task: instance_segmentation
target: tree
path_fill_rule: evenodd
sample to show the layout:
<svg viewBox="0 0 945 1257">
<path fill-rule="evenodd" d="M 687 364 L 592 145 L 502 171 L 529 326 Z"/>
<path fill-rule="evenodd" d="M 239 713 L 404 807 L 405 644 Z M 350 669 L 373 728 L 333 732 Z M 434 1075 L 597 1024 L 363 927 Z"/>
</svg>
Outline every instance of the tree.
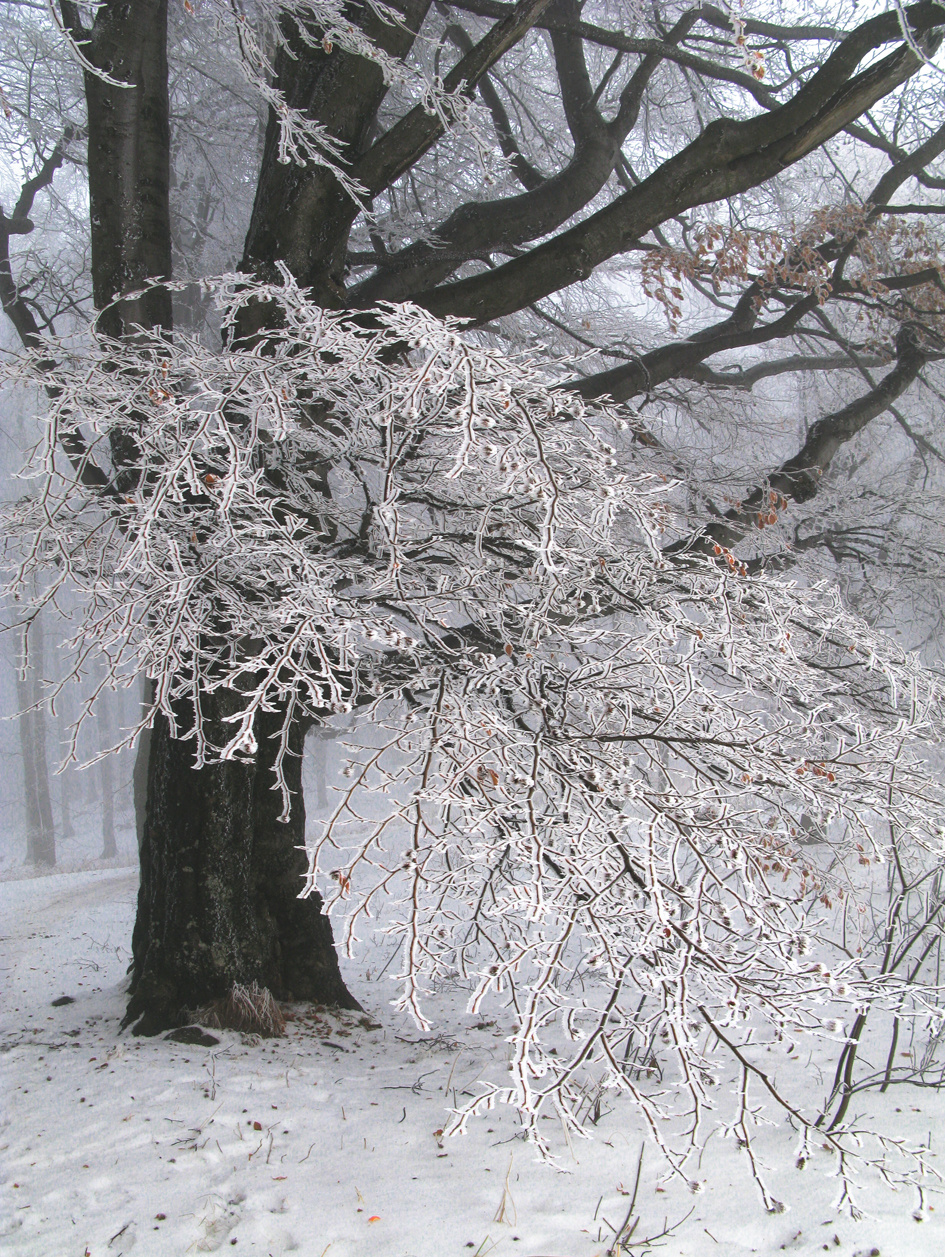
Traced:
<svg viewBox="0 0 945 1257">
<path fill-rule="evenodd" d="M 16 665 L 16 690 L 19 709 L 18 726 L 23 769 L 24 798 L 27 835 L 26 861 L 37 866 L 54 867 L 56 862 L 56 843 L 49 784 L 45 721 L 42 705 L 43 697 L 36 682 L 35 668 L 42 669 L 43 647 L 42 622 L 37 618 L 29 638 L 25 632 L 20 637 L 20 650 Z"/>
<path fill-rule="evenodd" d="M 455 329 L 408 305 L 376 312 L 369 329 L 315 305 L 284 271 L 281 284 L 260 285 L 235 274 L 214 289 L 226 333 L 237 326 L 248 297 L 278 313 L 264 344 L 209 351 L 198 339 L 140 332 L 126 344 L 104 337 L 74 354 L 62 343 L 44 374 L 54 398 L 40 461 L 53 467 L 55 443 L 81 423 L 91 449 L 134 435 L 136 491 L 105 500 L 66 470 L 47 480 L 44 509 L 25 501 L 7 518 L 49 603 L 67 579 L 80 598 L 74 650 L 108 659 L 114 684 L 147 670 L 164 725 L 198 765 L 256 768 L 260 735 L 271 738 L 282 823 L 291 823 L 300 756 L 299 731 L 326 712 L 365 708 L 384 737 L 346 771 L 349 781 L 312 851 L 309 887 L 325 886 L 329 904 L 351 903 L 350 932 L 388 898 L 396 906 L 386 929 L 403 943 L 402 1007 L 426 1024 L 423 993 L 429 980 L 458 975 L 472 984 L 470 1008 L 507 991 L 520 1019 L 509 1087 L 486 1089 L 456 1121 L 499 1099 L 519 1107 L 533 1142 L 545 1146 L 538 1120 L 549 1106 L 580 1130 L 584 1092 L 579 1071 L 593 1063 L 637 1102 L 671 1165 L 682 1174 L 718 1070 L 705 1030 L 779 1099 L 771 1079 L 733 1041 L 746 1019 L 783 1037 L 831 1027 L 838 1008 L 888 1007 L 925 1014 L 935 996 L 925 984 L 863 966 L 858 906 L 869 900 L 860 870 L 883 853 L 882 828 L 909 834 L 909 854 L 937 851 L 945 802 L 923 745 L 940 735 L 937 688 L 914 661 L 849 616 L 831 590 L 803 590 L 755 574 L 732 556 L 667 561 L 657 539 L 679 526 L 665 473 L 619 466 L 605 434 L 620 416 L 553 387 L 533 361 L 470 345 Z M 655 1056 L 654 1038 L 666 1040 L 692 1108 L 688 1145 L 662 1136 L 660 1094 L 640 1084 Z M 809 1140 L 825 1140 L 849 1170 L 856 1143 L 785 1102 Z M 546 1051 L 542 1031 L 563 1016 L 575 1043 L 569 1057 Z M 810 816 L 831 835 L 826 859 L 804 850 Z M 847 901 L 843 946 L 830 935 L 833 901 Z M 328 468 L 328 491 L 315 503 L 305 468 Z M 734 1123 L 750 1143 L 750 1105 Z"/>
<path fill-rule="evenodd" d="M 142 876 L 134 946 L 133 993 L 128 1015 L 141 1033 L 153 1033 L 176 1023 L 183 1008 L 194 1008 L 229 990 L 234 981 L 260 981 L 284 998 L 308 998 L 357 1007 L 341 981 L 329 926 L 318 901 L 298 901 L 298 890 L 304 865 L 304 812 L 299 797 L 293 816 L 278 823 L 269 799 L 265 741 L 258 766 L 207 767 L 195 775 L 189 749 L 174 743 L 162 716 L 148 742 L 149 768 L 141 853 Z M 134 6 L 100 5 L 87 29 L 77 6 L 63 3 L 62 15 L 83 64 L 87 107 L 92 280 L 99 330 L 117 340 L 135 328 L 172 330 L 170 295 L 166 287 L 141 287 L 149 278 L 169 277 L 171 262 L 166 4 L 147 1 Z M 78 434 L 69 450 L 81 475 L 106 492 L 131 488 L 135 474 L 124 469 L 135 453 L 116 430 L 109 451 L 114 481 L 87 457 Z M 37 344 L 40 330 L 20 290 L 6 303 L 25 344 Z M 19 198 L 17 210 L 22 220 L 37 190 L 48 183 L 63 157 L 60 144 Z M 142 295 L 117 302 L 113 297 L 137 288 Z M 105 852 L 110 852 L 108 802 L 106 797 Z M 177 882 L 182 870 L 189 871 L 189 886 Z"/>
<path fill-rule="evenodd" d="M 740 781 L 759 844 L 788 841 L 803 815 L 765 741 L 799 721 L 791 788 L 835 788 L 847 734 L 799 714 L 841 664 L 818 654 L 825 622 L 841 648 L 859 634 L 829 602 L 738 581 L 792 552 L 770 545 L 793 503 L 816 499 L 838 453 L 927 374 L 940 349 L 940 267 L 929 206 L 890 203 L 907 179 L 935 189 L 943 138 L 918 113 L 945 10 L 926 2 L 842 27 L 741 20 L 710 6 L 642 17 L 600 6 L 595 23 L 570 0 L 337 8 L 324 4 L 213 10 L 269 110 L 238 278 L 207 284 L 224 317 L 224 353 L 169 328 L 170 272 L 169 152 L 161 4 L 132 5 L 61 9 L 87 76 L 93 275 L 102 336 L 88 351 L 95 384 L 81 391 L 65 344 L 51 353 L 6 253 L 4 306 L 39 357 L 73 481 L 57 485 L 70 518 L 115 520 L 102 553 L 119 595 L 126 556 L 141 580 L 189 609 L 179 654 L 141 645 L 163 630 L 156 604 L 142 599 L 130 653 L 111 668 L 115 681 L 140 657 L 158 686 L 130 1017 L 155 1030 L 239 981 L 262 979 L 278 993 L 323 991 L 305 964 L 328 951 L 317 912 L 296 929 L 297 852 L 304 831 L 298 767 L 306 725 L 341 704 L 376 712 L 393 702 L 468 748 L 469 688 L 508 658 L 508 694 L 483 717 L 499 744 L 471 760 L 475 786 L 437 755 L 420 765 L 424 792 L 442 777 L 457 794 L 429 801 L 444 834 L 475 798 L 505 851 L 530 852 L 538 899 L 546 872 L 579 916 L 590 892 L 575 883 L 557 847 L 536 856 L 538 821 L 523 828 L 488 791 L 539 788 L 509 745 L 536 743 L 530 713 L 560 690 L 561 727 L 583 728 L 602 764 L 565 762 L 555 748 L 542 806 L 581 818 L 614 859 L 622 845 L 593 826 L 617 824 L 593 773 L 614 774 L 608 721 L 661 715 L 682 683 L 677 607 L 694 608 L 685 637 L 738 654 L 740 633 L 764 662 L 733 663 L 732 695 L 719 656 L 696 692 L 739 751 L 729 767 L 682 766 L 671 749 L 641 751 L 653 815 L 684 809 L 673 840 L 686 846 L 698 825 L 735 826 L 743 804 L 695 803 L 721 772 Z M 799 372 L 871 371 L 892 366 L 860 399 L 841 398 L 783 458 L 759 462 L 723 510 L 694 488 L 683 526 L 672 487 L 657 481 L 671 543 L 659 557 L 646 541 L 662 521 L 637 501 L 644 458 L 669 482 L 692 465 L 691 449 L 666 439 L 688 412 L 697 424 L 707 392 Z M 152 528 L 188 583 L 201 566 L 189 548 L 242 538 L 251 554 L 193 603 L 139 539 Z M 688 283 L 696 320 L 721 305 L 722 321 L 659 345 L 625 335 L 640 309 L 639 256 L 645 288 L 677 320 Z M 376 645 L 354 654 L 338 618 L 310 605 L 296 644 L 262 610 L 281 606 L 291 623 L 299 571 L 332 609 L 349 597 Z M 565 390 L 622 401 L 683 381 L 670 421 L 656 426 L 630 411 L 586 419 Z M 539 334 L 594 355 L 538 384 L 529 365 L 498 366 L 487 347 L 534 348 Z M 585 692 L 599 669 L 621 672 L 603 641 L 610 633 L 633 660 L 638 639 L 667 688 L 621 680 L 617 700 Z M 876 723 L 876 765 L 892 765 L 893 702 L 856 667 L 856 696 Z M 740 373 L 707 367 L 714 355 L 791 339 L 791 354 Z M 436 923 L 413 915 L 406 973 L 413 983 L 420 954 L 437 957 Z M 408 300 L 435 317 L 463 316 L 479 329 L 470 341 L 415 311 L 377 311 L 377 303 Z M 615 874 L 622 894 L 662 895 L 629 855 Z M 490 398 L 500 435 L 490 453 L 475 424 L 480 394 Z M 814 178 L 829 208 L 817 215 L 791 213 Z M 55 147 L 37 158 L 29 201 L 55 174 Z M 766 774 L 763 790 L 738 736 L 744 715 Z M 433 414 L 416 363 L 428 351 L 436 363 Z M 497 496 L 495 537 L 482 498 L 462 496 L 470 480 Z M 117 620 L 91 618 L 84 635 L 114 645 Z M 179 211 L 214 183 L 182 177 Z M 614 489 L 623 516 L 587 496 L 589 484 Z M 876 645 L 888 671 L 904 681 L 912 665 Z M 780 651 L 808 679 L 785 691 Z M 756 669 L 766 700 L 743 713 Z M 723 201 L 731 220 L 720 227 L 700 208 Z M 336 866 L 336 897 L 351 892 L 351 869 Z M 518 888 L 495 899 L 539 913 Z M 524 1107 L 530 1067 L 523 1049 L 517 1094 Z M 432 835 L 421 790 L 414 832 Z M 519 963 L 499 949 L 498 979 Z M 90 579 L 81 562 L 68 564 L 80 587 Z M 635 578 L 614 546 L 643 566 Z M 570 521 L 548 523 L 551 501 Z M 925 230 L 886 226 L 925 218 Z M 546 467 L 535 442 L 557 451 Z"/>
</svg>

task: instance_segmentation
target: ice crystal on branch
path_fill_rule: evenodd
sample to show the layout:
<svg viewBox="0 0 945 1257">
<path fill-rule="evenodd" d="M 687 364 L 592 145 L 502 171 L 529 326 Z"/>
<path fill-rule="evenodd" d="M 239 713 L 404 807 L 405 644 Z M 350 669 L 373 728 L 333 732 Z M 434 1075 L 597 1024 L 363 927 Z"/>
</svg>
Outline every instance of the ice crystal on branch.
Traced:
<svg viewBox="0 0 945 1257">
<path fill-rule="evenodd" d="M 544 1148 L 537 1120 L 551 1108 L 571 1132 L 584 1129 L 587 1077 L 632 1096 L 679 1173 L 718 1107 L 719 1056 L 737 1059 L 744 1075 L 739 1109 L 726 1127 L 749 1139 L 748 1082 L 764 1080 L 744 1036 L 826 1034 L 837 1015 L 886 1001 L 900 1014 L 930 1007 L 932 992 L 876 970 L 859 950 L 866 938 L 864 869 L 884 858 L 887 833 L 908 833 L 912 850 L 941 853 L 941 789 L 923 765 L 923 745 L 939 736 L 937 690 L 915 662 L 848 614 L 833 591 L 746 577 L 739 562 L 660 552 L 662 534 L 675 528 L 674 488 L 661 469 L 620 455 L 607 439 L 620 415 L 554 388 L 545 367 L 489 349 L 411 305 L 354 317 L 318 308 L 284 271 L 280 285 L 229 276 L 209 284 L 230 342 L 218 353 L 185 336 L 53 345 L 11 370 L 47 388 L 46 438 L 31 460 L 32 493 L 7 512 L 7 529 L 20 548 L 13 584 L 27 618 L 37 602 L 70 611 L 75 680 L 97 659 L 103 685 L 127 683 L 142 670 L 154 681 L 154 704 L 195 747 L 195 762 L 254 756 L 258 712 L 284 711 L 281 765 L 292 719 L 350 710 L 372 732 L 312 845 L 310 883 L 348 917 L 348 940 L 384 904 L 385 928 L 402 942 L 399 1004 L 425 1026 L 424 991 L 444 976 L 469 983 L 471 1011 L 497 995 L 513 1003 L 517 1021 L 507 1086 L 489 1085 L 454 1122 L 500 1099 L 520 1109 L 530 1137 Z M 251 299 L 278 311 L 263 340 L 239 342 L 237 313 Z M 201 724 L 201 699 L 212 691 L 228 695 L 227 738 Z M 549 1050 L 552 1025 L 563 1026 L 571 1051 Z M 830 1130 L 820 1137 L 848 1162 L 853 1152 Z M 763 1081 L 806 1131 L 815 1125 Z M 837 907 L 845 919 L 842 947 L 833 929 Z"/>
</svg>

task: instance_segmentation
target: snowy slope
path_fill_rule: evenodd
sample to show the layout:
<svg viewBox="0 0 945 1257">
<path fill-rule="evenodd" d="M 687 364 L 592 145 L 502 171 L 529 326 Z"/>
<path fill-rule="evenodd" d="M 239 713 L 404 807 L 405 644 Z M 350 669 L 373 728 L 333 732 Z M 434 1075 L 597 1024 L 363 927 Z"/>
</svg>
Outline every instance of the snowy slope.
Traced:
<svg viewBox="0 0 945 1257">
<path fill-rule="evenodd" d="M 507 1025 L 464 1015 L 461 991 L 437 996 L 438 1032 L 423 1035 L 387 1007 L 392 988 L 360 967 L 347 976 L 369 1014 L 312 1014 L 300 1008 L 285 1039 L 260 1043 L 226 1031 L 212 1049 L 118 1034 L 136 890 L 135 871 L 111 869 L 0 883 L 0 1063 L 4 1103 L 0 1120 L 0 1253 L 28 1257 L 143 1257 L 219 1251 L 266 1255 L 296 1252 L 306 1257 L 461 1257 L 465 1254 L 535 1257 L 588 1257 L 606 1252 L 626 1214 L 642 1137 L 637 1116 L 623 1100 L 606 1105 L 594 1139 L 562 1150 L 563 1173 L 539 1163 L 518 1137 L 514 1114 L 499 1111 L 473 1123 L 467 1136 L 444 1142 L 439 1136 L 449 1103 L 483 1076 L 500 1077 L 507 1054 Z M 945 1251 L 945 1198 L 934 1197 L 921 1222 L 912 1217 L 917 1201 L 865 1182 L 859 1203 L 869 1215 L 857 1222 L 833 1212 L 837 1183 L 815 1170 L 790 1170 L 793 1136 L 774 1113 L 774 1125 L 763 1147 L 785 1214 L 766 1215 L 733 1141 L 711 1138 L 696 1172 L 705 1189 L 695 1196 L 660 1178 L 655 1154 L 647 1150 L 634 1216 L 641 1215 L 634 1238 L 654 1234 L 693 1211 L 659 1248 L 670 1257 L 837 1253 L 838 1257 L 937 1257 Z M 945 1116 L 945 1096 L 902 1088 L 893 1096 L 869 1098 L 890 1129 L 938 1147 Z M 51 1006 L 63 994 L 75 1002 Z"/>
</svg>

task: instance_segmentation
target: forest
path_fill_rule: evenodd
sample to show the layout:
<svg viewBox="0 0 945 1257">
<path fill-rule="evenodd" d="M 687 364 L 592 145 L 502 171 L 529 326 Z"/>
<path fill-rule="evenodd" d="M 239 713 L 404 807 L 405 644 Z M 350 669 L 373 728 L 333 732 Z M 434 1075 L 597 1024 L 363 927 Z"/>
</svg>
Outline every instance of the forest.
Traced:
<svg viewBox="0 0 945 1257">
<path fill-rule="evenodd" d="M 11 974 L 54 964 L 22 923 L 37 912 L 80 967 L 82 895 L 110 922 L 95 1051 L 155 1072 L 187 1050 L 241 1069 L 278 1039 L 313 1061 L 325 1036 L 382 1034 L 452 1052 L 433 1140 L 445 1159 L 497 1119 L 545 1175 L 615 1123 L 632 1132 L 612 1220 L 534 1236 L 581 1253 L 711 1252 L 679 1222 L 644 1222 L 640 1192 L 721 1193 L 705 1150 L 718 1138 L 773 1228 L 751 1242 L 812 1252 L 807 1215 L 791 1240 L 779 1162 L 832 1182 L 830 1207 L 859 1222 L 875 1183 L 934 1241 L 935 1142 L 917 1106 L 942 1103 L 945 813 L 941 750 L 945 519 L 944 5 L 504 0 L 8 0 L 0 65 L 0 352 L 3 578 L 0 899 L 11 922 Z M 196 1252 L 218 1248 L 245 1216 L 225 1192 L 205 1212 Z M 14 1008 L 3 1025 L 18 1070 L 38 1069 Z M 418 1213 L 380 1252 L 425 1251 Z M 511 1161 L 488 1245 L 513 1225 Z M 145 1237 L 140 1218 L 94 1248 L 113 1253 Z M 495 1031 L 489 1053 L 460 1047 L 459 1028 Z M 368 1108 L 387 1102 L 364 1074 L 356 1091 Z M 451 1089 L 463 1051 L 478 1067 Z M 77 1001 L 50 970 L 62 1011 Z"/>
</svg>

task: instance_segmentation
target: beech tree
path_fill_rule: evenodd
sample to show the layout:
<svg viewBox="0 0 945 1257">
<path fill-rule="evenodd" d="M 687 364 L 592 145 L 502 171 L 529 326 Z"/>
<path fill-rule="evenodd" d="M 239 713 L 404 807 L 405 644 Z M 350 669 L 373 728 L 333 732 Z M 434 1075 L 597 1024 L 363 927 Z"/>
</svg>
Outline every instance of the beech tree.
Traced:
<svg viewBox="0 0 945 1257">
<path fill-rule="evenodd" d="M 697 1114 L 713 1072 L 698 1035 L 707 1027 L 754 1078 L 735 1036 L 743 1014 L 785 1031 L 818 1025 L 817 1001 L 902 1001 L 904 991 L 843 961 L 825 977 L 796 959 L 830 933 L 810 915 L 855 889 L 886 828 L 908 827 L 919 850 L 938 850 L 938 797 L 918 747 L 936 733 L 934 688 L 914 661 L 852 619 L 830 592 L 792 588 L 766 576 L 829 538 L 796 531 L 796 507 L 818 499 L 840 452 L 930 375 L 941 348 L 941 272 L 933 203 L 945 131 L 926 122 L 945 10 L 933 2 L 836 24 L 750 20 L 710 5 L 645 13 L 569 0 L 333 5 L 184 6 L 182 48 L 211 38 L 232 51 L 234 110 L 266 106 L 248 223 L 230 274 L 195 285 L 171 280 L 173 238 L 204 250 L 220 190 L 252 165 L 244 142 L 224 174 L 182 162 L 172 230 L 172 132 L 163 0 L 60 6 L 63 40 L 82 68 L 86 115 L 39 139 L 0 239 L 3 305 L 27 352 L 13 372 L 44 383 L 49 405 L 38 458 L 41 492 L 10 516 L 40 608 L 70 581 L 79 599 L 75 676 L 91 651 L 106 662 L 104 686 L 150 677 L 152 729 L 129 1025 L 153 1034 L 241 983 L 348 1006 L 319 892 L 365 915 L 382 892 L 403 893 L 403 1005 L 422 1020 L 422 982 L 459 971 L 485 995 L 509 989 L 521 1019 L 509 1099 L 534 1123 L 547 1103 L 578 1124 L 580 1068 L 601 1061 L 658 1130 L 659 1104 L 644 1086 L 655 1044 L 667 1038 Z M 715 390 L 847 369 L 867 385 L 810 422 L 802 440 L 720 501 L 691 479 L 693 433 Z M 77 347 L 54 330 L 8 247 L 33 232 L 32 207 L 86 133 L 94 329 Z M 307 862 L 300 764 L 306 730 L 334 712 L 351 711 L 391 734 L 359 767 Z M 584 1039 L 569 1061 L 542 1053 L 539 1031 L 559 1012 Z M 598 971 L 604 998 L 571 1005 L 559 979 L 566 963 Z M 843 873 L 808 858 L 799 840 L 813 815 Z M 711 359 L 760 345 L 778 352 L 739 371 Z M 223 334 L 171 328 L 173 299 Z M 664 344 L 640 332 L 646 298 L 667 320 Z M 362 791 L 394 801 L 376 827 L 361 820 Z M 935 442 L 901 414 L 901 429 L 922 457 Z"/>
</svg>

